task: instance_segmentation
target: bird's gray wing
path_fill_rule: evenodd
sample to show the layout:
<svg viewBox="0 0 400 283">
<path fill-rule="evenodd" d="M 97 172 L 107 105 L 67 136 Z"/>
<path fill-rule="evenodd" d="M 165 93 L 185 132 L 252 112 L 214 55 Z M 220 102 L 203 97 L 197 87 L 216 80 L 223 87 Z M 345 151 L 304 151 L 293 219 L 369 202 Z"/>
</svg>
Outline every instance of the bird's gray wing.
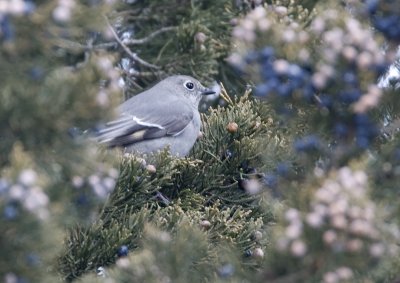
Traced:
<svg viewBox="0 0 400 283">
<path fill-rule="evenodd" d="M 179 135 L 192 120 L 194 115 L 192 107 L 177 100 L 173 100 L 168 103 L 157 101 L 149 101 L 143 105 L 138 105 L 134 103 L 130 103 L 131 108 L 123 107 L 121 109 L 122 111 L 118 118 L 107 123 L 104 128 L 98 132 L 98 142 L 106 144 L 110 147 L 121 146 L 126 146 L 140 141 L 168 136 L 172 136 Z"/>
</svg>

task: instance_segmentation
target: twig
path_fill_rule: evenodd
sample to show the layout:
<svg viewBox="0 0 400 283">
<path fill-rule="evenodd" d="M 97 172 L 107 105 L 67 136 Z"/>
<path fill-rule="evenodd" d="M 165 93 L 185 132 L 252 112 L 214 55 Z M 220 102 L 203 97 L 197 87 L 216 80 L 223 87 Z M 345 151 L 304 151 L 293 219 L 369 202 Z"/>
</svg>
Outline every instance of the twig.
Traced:
<svg viewBox="0 0 400 283">
<path fill-rule="evenodd" d="M 322 102 L 319 96 L 317 95 L 315 95 L 313 96 L 316 101 L 317 101 L 318 105 L 322 105 Z"/>
<path fill-rule="evenodd" d="M 116 40 L 125 51 L 133 60 L 142 65 L 149 68 L 156 69 L 160 69 L 160 67 L 147 62 L 139 57 L 139 56 L 131 51 L 121 40 L 114 29 L 111 25 L 107 17 L 105 15 L 105 19 L 107 24 Z"/>
<path fill-rule="evenodd" d="M 169 31 L 174 30 L 177 28 L 175 27 L 164 27 L 154 32 L 143 38 L 139 39 L 127 39 L 123 40 L 123 43 L 127 45 L 130 45 L 143 44 L 148 42 L 155 37 L 160 34 Z"/>
<path fill-rule="evenodd" d="M 96 50 L 99 49 L 104 49 L 115 48 L 117 44 L 116 42 L 104 42 L 106 43 L 102 43 L 95 45 L 92 46 L 92 49 Z"/>
<path fill-rule="evenodd" d="M 115 48 L 116 47 L 118 43 L 116 42 L 108 42 L 102 43 L 95 45 L 90 44 L 85 45 L 80 43 L 64 39 L 57 39 L 56 41 L 55 39 L 55 44 L 60 47 L 65 49 L 81 51 L 105 49 Z"/>
<path fill-rule="evenodd" d="M 141 90 L 144 88 L 141 86 L 136 82 L 132 79 L 131 80 L 128 76 L 129 83 L 133 84 L 137 89 Z"/>
<path fill-rule="evenodd" d="M 214 154 L 207 150 L 204 150 L 204 152 L 210 155 L 217 161 L 222 164 L 224 162 L 222 161 L 216 156 Z"/>
<path fill-rule="evenodd" d="M 222 83 L 220 83 L 221 89 L 220 95 L 227 103 L 232 105 L 234 104 L 233 102 L 227 93 L 227 92 Z"/>
<path fill-rule="evenodd" d="M 163 73 L 162 71 L 148 72 L 142 71 L 138 71 L 131 69 L 128 71 L 124 70 L 124 72 L 127 76 L 128 75 L 136 77 L 148 77 L 159 76 L 163 75 Z"/>
</svg>

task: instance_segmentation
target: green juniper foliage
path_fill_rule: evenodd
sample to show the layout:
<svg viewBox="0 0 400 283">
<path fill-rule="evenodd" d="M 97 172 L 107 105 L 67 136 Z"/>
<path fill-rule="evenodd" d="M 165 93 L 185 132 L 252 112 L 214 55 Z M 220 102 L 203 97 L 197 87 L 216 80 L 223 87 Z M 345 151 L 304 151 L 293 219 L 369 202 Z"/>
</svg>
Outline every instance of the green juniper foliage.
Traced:
<svg viewBox="0 0 400 283">
<path fill-rule="evenodd" d="M 155 165 L 156 170 L 149 170 L 149 164 L 145 165 L 143 160 L 135 156 L 121 157 L 120 174 L 116 187 L 101 211 L 98 220 L 87 228 L 78 227 L 72 230 L 67 240 L 67 251 L 60 257 L 59 264 L 64 277 L 69 280 L 98 267 L 104 267 L 117 260 L 117 251 L 122 245 L 126 245 L 130 251 L 142 250 L 141 243 L 146 225 L 150 224 L 174 235 L 184 222 L 199 228 L 205 220 L 210 223 L 206 233 L 211 245 L 209 252 L 226 244 L 233 244 L 243 253 L 254 250 L 258 245 L 265 245 L 266 238 L 255 241 L 252 237 L 255 232 L 264 228 L 267 223 L 273 219 L 273 209 L 269 203 L 270 209 L 260 207 L 262 184 L 257 181 L 263 176 L 256 172 L 266 168 L 249 168 L 256 165 L 264 150 L 260 145 L 271 133 L 267 130 L 266 117 L 261 117 L 253 110 L 257 108 L 257 103 L 246 96 L 240 100 L 236 100 L 226 108 L 218 108 L 203 116 L 204 133 L 189 158 L 177 159 L 170 156 L 167 151 L 146 158 L 146 162 Z M 250 194 L 246 191 L 246 183 L 249 179 L 257 183 L 257 191 Z M 234 121 L 239 125 L 237 131 L 230 133 L 227 128 L 228 123 Z M 212 262 L 220 259 L 214 256 L 203 260 L 212 266 Z"/>
<path fill-rule="evenodd" d="M 396 194 L 397 189 L 391 185 L 396 176 L 397 160 L 397 135 L 392 128 L 398 128 L 396 102 L 388 105 L 397 89 L 382 90 L 378 86 L 378 80 L 396 51 L 390 44 L 386 54 L 382 52 L 383 39 L 381 33 L 375 33 L 368 24 L 372 23 L 392 43 L 398 41 L 398 28 L 387 26 L 389 17 L 398 23 L 400 7 L 390 1 L 353 1 L 350 5 L 342 6 L 329 2 L 315 6 L 316 12 L 306 17 L 292 17 L 290 8 L 272 6 L 253 10 L 234 28 L 235 49 L 229 60 L 246 75 L 254 80 L 257 96 L 262 98 L 277 111 L 282 124 L 291 129 L 301 121 L 307 121 L 306 125 L 296 132 L 292 145 L 299 158 L 294 163 L 302 168 L 294 178 L 279 178 L 277 185 L 287 199 L 286 208 L 273 232 L 271 239 L 273 243 L 265 270 L 265 279 L 287 282 L 337 282 L 359 280 L 371 280 L 375 282 L 384 282 L 395 278 L 392 272 L 383 277 L 380 267 L 397 265 L 399 233 L 394 214 L 398 211 L 398 205 L 387 198 Z"/>
<path fill-rule="evenodd" d="M 105 4 L 93 6 L 78 2 L 74 7 L 58 5 L 53 1 L 42 1 L 38 3 L 19 1 L 1 1 L 0 26 L 0 97 L 1 101 L 0 110 L 0 213 L 1 236 L 0 277 L 2 282 L 26 281 L 31 282 L 54 282 L 58 278 L 52 263 L 61 246 L 65 225 L 75 223 L 81 214 L 76 205 L 80 192 L 72 188 L 71 181 L 74 175 L 86 176 L 97 170 L 99 157 L 86 143 L 72 139 L 68 132 L 74 127 L 85 128 L 95 123 L 102 117 L 110 117 L 109 109 L 115 99 L 110 94 L 115 92 L 115 84 L 109 76 L 114 64 L 111 54 L 92 53 L 79 67 L 76 62 L 82 62 L 83 57 L 71 64 L 70 55 L 57 45 L 58 39 L 69 40 L 80 40 L 92 32 L 101 30 L 101 18 L 93 16 L 89 26 L 84 19 L 87 15 L 94 13 L 100 14 L 110 12 L 110 6 Z M 87 203 L 86 211 L 92 211 L 102 200 L 96 197 L 92 201 Z M 106 80 L 111 83 L 100 92 L 99 85 L 100 80 Z M 75 8 L 82 12 L 81 16 L 72 12 Z M 102 100 L 100 96 L 106 97 L 106 103 Z M 67 23 L 73 15 L 74 21 Z M 104 169 L 111 165 L 104 165 Z"/>
<path fill-rule="evenodd" d="M 128 86 L 127 95 L 129 96 L 158 79 L 173 74 L 190 74 L 205 83 L 209 83 L 216 79 L 222 79 L 230 91 L 234 90 L 238 94 L 242 92 L 235 90 L 238 85 L 245 84 L 244 80 L 237 84 L 239 78 L 233 74 L 231 69 L 227 65 L 225 60 L 230 51 L 231 44 L 230 37 L 232 26 L 232 22 L 238 15 L 243 14 L 250 9 L 250 5 L 242 5 L 238 2 L 228 0 L 218 1 L 191 1 L 187 0 L 179 1 L 144 1 L 138 1 L 122 6 L 119 11 L 113 14 L 113 18 L 118 24 L 120 35 L 125 32 L 134 34 L 126 39 L 126 45 L 139 54 L 145 61 L 155 66 L 151 66 L 132 60 L 123 68 Z"/>
<path fill-rule="evenodd" d="M 239 256 L 233 253 L 231 247 L 227 244 L 219 248 L 207 246 L 209 240 L 204 232 L 190 224 L 183 222 L 173 236 L 165 231 L 159 230 L 150 225 L 146 226 L 144 236 L 142 242 L 143 249 L 129 257 L 129 261 L 125 258 L 120 259 L 115 267 L 106 271 L 107 276 L 110 276 L 111 282 L 130 282 L 134 281 L 141 282 L 159 282 L 166 279 L 165 274 L 169 274 L 170 278 L 176 282 L 200 281 L 221 282 L 232 276 L 233 271 L 240 269 L 240 263 L 233 260 Z M 102 282 L 104 278 L 94 275 L 83 276 L 82 282 Z M 171 258 L 170 254 L 175 254 L 175 257 Z"/>
</svg>

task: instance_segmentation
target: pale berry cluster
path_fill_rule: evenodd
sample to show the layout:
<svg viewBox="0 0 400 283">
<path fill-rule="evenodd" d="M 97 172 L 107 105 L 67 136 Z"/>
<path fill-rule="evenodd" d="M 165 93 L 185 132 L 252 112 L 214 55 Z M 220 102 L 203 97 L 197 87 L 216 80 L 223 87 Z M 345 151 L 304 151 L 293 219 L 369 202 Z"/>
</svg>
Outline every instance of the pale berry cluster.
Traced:
<svg viewBox="0 0 400 283">
<path fill-rule="evenodd" d="M 310 202 L 309 211 L 304 212 L 291 207 L 285 212 L 284 217 L 287 224 L 277 242 L 277 248 L 281 251 L 289 254 L 294 257 L 303 257 L 315 250 L 321 250 L 320 246 L 316 247 L 317 243 L 324 244 L 324 250 L 334 255 L 341 254 L 356 256 L 366 256 L 371 259 L 378 258 L 393 252 L 398 248 L 390 242 L 382 241 L 388 235 L 395 241 L 399 235 L 399 231 L 395 231 L 390 227 L 384 226 L 379 220 L 378 211 L 375 205 L 368 197 L 367 184 L 367 177 L 364 171 L 355 171 L 347 167 L 343 167 L 335 173 L 333 177 L 327 179 L 315 193 Z M 344 262 L 339 262 L 340 266 L 334 271 L 327 272 L 323 277 L 324 282 L 337 282 L 350 279 L 353 273 L 352 269 L 343 266 Z M 320 240 L 316 241 L 317 236 Z"/>
<path fill-rule="evenodd" d="M 57 22 L 61 23 L 65 23 L 71 20 L 73 12 L 73 10 L 76 6 L 76 4 L 75 0 L 58 0 L 58 4 L 54 9 L 52 15 L 54 20 Z"/>
<path fill-rule="evenodd" d="M 240 69 L 248 67 L 249 61 L 253 53 L 247 54 L 249 50 L 255 51 L 254 55 L 257 55 L 258 49 L 266 44 L 270 41 L 276 43 L 274 47 L 278 46 L 283 48 L 290 47 L 290 45 L 298 43 L 305 43 L 310 39 L 305 31 L 301 30 L 300 25 L 289 14 L 288 8 L 281 6 L 260 6 L 250 12 L 242 19 L 235 22 L 235 26 L 232 34 L 234 42 L 235 50 L 228 59 L 231 64 Z M 309 59 L 309 54 L 306 49 L 299 47 L 292 55 L 302 61 Z"/>
<path fill-rule="evenodd" d="M 385 250 L 383 245 L 379 240 L 381 235 L 377 226 L 376 211 L 374 203 L 369 200 L 366 188 L 367 184 L 367 177 L 364 171 L 352 171 L 349 167 L 344 167 L 338 171 L 335 178 L 326 180 L 321 188 L 316 191 L 313 202 L 311 204 L 311 211 L 305 215 L 305 220 L 308 226 L 313 229 L 325 228 L 322 237 L 324 244 L 334 252 L 359 252 L 364 249 L 369 247 L 371 256 L 380 256 L 382 255 L 372 251 L 378 251 L 374 247 L 381 246 L 382 254 Z"/>
<path fill-rule="evenodd" d="M 105 78 L 98 93 L 97 94 L 96 101 L 99 106 L 106 108 L 110 108 L 110 100 L 111 95 L 109 94 L 116 92 L 120 92 L 121 88 L 122 88 L 121 83 L 121 77 L 119 72 L 115 66 L 112 58 L 108 56 L 103 55 L 98 57 L 96 61 L 97 66 L 101 72 L 105 75 Z"/>
<path fill-rule="evenodd" d="M 246 42 L 254 42 L 257 38 L 256 33 L 259 29 L 259 31 L 265 31 L 269 29 L 272 23 L 269 19 L 268 21 L 267 13 L 266 9 L 262 7 L 258 7 L 250 12 L 240 23 L 240 24 L 235 27 L 233 31 L 233 37 Z"/>
<path fill-rule="evenodd" d="M 333 271 L 326 272 L 323 276 L 323 282 L 326 283 L 330 283 L 347 282 L 351 282 L 349 281 L 353 278 L 354 274 L 351 268 L 344 266 L 342 266 Z"/>
<path fill-rule="evenodd" d="M 0 185 L 1 207 L 3 207 L 3 217 L 8 220 L 12 220 L 19 216 L 22 209 L 34 214 L 40 219 L 45 220 L 48 216 L 48 207 L 49 199 L 48 195 L 44 192 L 39 180 L 37 172 L 32 169 L 28 168 L 21 171 L 15 181 L 13 182 L 6 178 L 0 178 Z"/>
<path fill-rule="evenodd" d="M 25 14 L 29 13 L 33 11 L 35 7 L 33 1 L 15 0 L 5 0 L 1 1 L 0 2 L 0 18 L 5 15 L 21 16 Z"/>
<path fill-rule="evenodd" d="M 268 8 L 259 7 L 249 14 L 234 28 L 235 50 L 229 60 L 236 68 L 256 82 L 255 95 L 267 99 L 277 112 L 287 118 L 297 117 L 294 113 L 304 110 L 307 115 L 313 116 L 308 119 L 316 122 L 315 128 L 319 130 L 328 126 L 331 135 L 325 144 L 331 144 L 333 151 L 337 150 L 343 153 L 354 152 L 355 147 L 362 150 L 368 148 L 379 134 L 378 127 L 370 113 L 372 109 L 377 108 L 384 94 L 377 84 L 378 80 L 388 67 L 388 61 L 381 49 L 382 44 L 378 41 L 374 32 L 369 26 L 365 26 L 345 10 L 325 10 L 311 20 L 310 25 L 304 28 L 286 16 L 288 11 L 279 13 Z M 294 147 L 298 150 L 319 149 L 315 145 L 319 137 L 314 133 L 312 139 L 298 140 Z M 309 111 L 311 104 L 315 104 L 314 111 Z"/>
<path fill-rule="evenodd" d="M 313 84 L 318 91 L 326 94 L 320 97 L 322 106 L 330 108 L 336 103 L 341 103 L 345 106 L 351 106 L 354 112 L 359 113 L 364 113 L 368 110 L 378 105 L 382 93 L 376 85 L 378 77 L 385 71 L 387 63 L 379 45 L 374 37 L 373 31 L 367 27 L 363 27 L 359 21 L 350 17 L 345 18 L 342 23 L 337 24 L 338 12 L 334 10 L 330 10 L 315 19 L 311 25 L 311 31 L 314 36 L 322 39 L 322 43 L 318 51 L 321 57 L 319 62 L 316 64 L 314 73 L 312 77 Z M 363 81 L 363 77 L 369 77 L 369 81 Z"/>
<path fill-rule="evenodd" d="M 303 239 L 304 225 L 300 211 L 294 208 L 289 208 L 285 213 L 284 217 L 287 223 L 283 235 L 279 239 L 277 243 L 277 248 L 282 251 L 289 251 L 292 256 L 297 257 L 301 257 L 305 255 L 308 250 L 307 246 Z"/>
<path fill-rule="evenodd" d="M 75 188 L 80 189 L 86 186 L 89 186 L 95 195 L 100 199 L 105 199 L 114 188 L 116 184 L 116 180 L 118 177 L 118 171 L 114 168 L 106 170 L 104 168 L 100 168 L 96 173 L 94 173 L 87 177 L 75 176 L 71 179 L 72 184 Z"/>
</svg>

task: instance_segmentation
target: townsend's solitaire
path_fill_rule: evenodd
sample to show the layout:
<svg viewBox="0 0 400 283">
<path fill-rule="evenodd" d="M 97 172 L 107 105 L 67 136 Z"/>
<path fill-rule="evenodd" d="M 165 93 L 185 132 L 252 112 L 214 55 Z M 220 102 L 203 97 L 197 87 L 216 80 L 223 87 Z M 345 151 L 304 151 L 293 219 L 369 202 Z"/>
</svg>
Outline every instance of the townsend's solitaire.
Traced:
<svg viewBox="0 0 400 283">
<path fill-rule="evenodd" d="M 202 96 L 216 93 L 210 89 L 206 88 L 197 80 L 189 76 L 178 75 L 168 77 L 149 89 L 129 99 L 118 107 L 118 118 L 106 124 L 104 128 L 99 131 L 98 136 L 99 142 L 105 144 L 110 147 L 122 147 L 129 152 L 147 153 L 155 152 L 169 145 L 171 154 L 183 157 L 187 155 L 193 146 L 199 134 L 201 122 L 198 106 Z"/>
</svg>

